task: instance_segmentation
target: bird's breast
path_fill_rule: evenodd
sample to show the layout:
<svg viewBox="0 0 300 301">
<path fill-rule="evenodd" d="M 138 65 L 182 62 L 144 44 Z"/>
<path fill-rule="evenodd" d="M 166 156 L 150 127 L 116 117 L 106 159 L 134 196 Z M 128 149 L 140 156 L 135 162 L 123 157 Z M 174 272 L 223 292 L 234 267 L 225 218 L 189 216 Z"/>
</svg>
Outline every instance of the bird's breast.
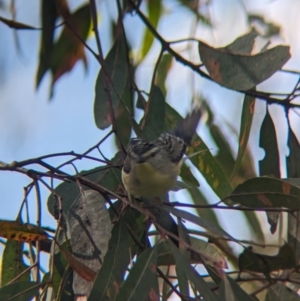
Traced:
<svg viewBox="0 0 300 301">
<path fill-rule="evenodd" d="M 151 164 L 145 162 L 143 163 L 135 164 L 130 171 L 131 175 L 127 174 L 122 169 L 122 180 L 125 187 L 128 193 L 137 197 L 155 197 L 163 195 L 174 187 L 178 174 L 180 173 L 181 163 L 179 163 L 175 166 L 173 166 L 174 170 L 170 170 L 165 173 L 155 169 Z"/>
</svg>

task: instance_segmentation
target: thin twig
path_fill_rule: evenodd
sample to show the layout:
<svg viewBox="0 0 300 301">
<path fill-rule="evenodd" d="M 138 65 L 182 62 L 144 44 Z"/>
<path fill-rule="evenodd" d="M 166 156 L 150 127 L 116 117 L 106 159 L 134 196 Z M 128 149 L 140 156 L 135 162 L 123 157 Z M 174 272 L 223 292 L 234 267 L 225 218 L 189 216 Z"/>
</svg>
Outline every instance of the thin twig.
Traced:
<svg viewBox="0 0 300 301">
<path fill-rule="evenodd" d="M 38 180 L 35 179 L 34 182 L 35 189 L 36 191 L 36 195 L 37 207 L 36 209 L 37 219 L 36 223 L 38 227 L 41 227 L 41 196 L 39 184 Z M 36 281 L 39 282 L 40 282 L 40 269 L 39 271 L 40 263 L 40 241 L 37 241 L 36 244 L 36 256 L 35 260 L 36 264 Z"/>
</svg>

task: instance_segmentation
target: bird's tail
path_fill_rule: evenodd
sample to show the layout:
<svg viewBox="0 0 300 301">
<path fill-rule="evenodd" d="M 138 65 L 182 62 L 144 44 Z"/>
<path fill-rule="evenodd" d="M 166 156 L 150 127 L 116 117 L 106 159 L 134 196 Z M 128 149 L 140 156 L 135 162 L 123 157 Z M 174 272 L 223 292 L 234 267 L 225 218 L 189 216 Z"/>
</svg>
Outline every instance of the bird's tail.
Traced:
<svg viewBox="0 0 300 301">
<path fill-rule="evenodd" d="M 170 133 L 182 139 L 189 146 L 194 135 L 200 119 L 202 114 L 202 111 L 200 107 L 198 107 L 193 109 L 193 111 L 189 114 L 182 120 L 178 123 L 176 127 Z"/>
</svg>

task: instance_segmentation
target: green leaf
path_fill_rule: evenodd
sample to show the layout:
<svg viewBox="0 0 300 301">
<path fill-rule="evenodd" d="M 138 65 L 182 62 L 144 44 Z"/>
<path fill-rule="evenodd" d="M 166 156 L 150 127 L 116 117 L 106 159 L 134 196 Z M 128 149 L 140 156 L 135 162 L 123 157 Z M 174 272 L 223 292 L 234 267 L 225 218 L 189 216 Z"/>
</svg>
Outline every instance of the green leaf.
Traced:
<svg viewBox="0 0 300 301">
<path fill-rule="evenodd" d="M 268 108 L 265 117 L 261 127 L 259 146 L 265 150 L 265 156 L 259 163 L 259 171 L 260 175 L 270 175 L 275 177 L 280 178 L 280 165 L 279 152 L 277 142 L 275 126 L 269 113 Z M 267 212 L 268 223 L 270 224 L 270 230 L 272 234 L 276 232 L 279 217 L 279 213 L 275 212 Z"/>
<path fill-rule="evenodd" d="M 28 266 L 24 264 L 23 251 L 24 243 L 16 241 L 11 240 L 7 240 L 2 256 L 1 269 L 1 287 L 7 284 L 25 270 Z M 30 273 L 27 273 L 20 277 L 18 281 L 30 281 Z M 6 300 L 1 298 L 0 298 L 0 300 Z"/>
<path fill-rule="evenodd" d="M 204 142 L 197 134 L 193 142 L 189 148 L 188 155 L 200 151 L 204 151 L 199 154 L 190 158 L 190 160 L 194 166 L 198 169 L 211 187 L 213 191 L 217 194 L 219 198 L 223 199 L 222 198 L 231 193 L 232 189 L 231 185 L 226 175 L 215 158 L 213 156 Z"/>
<path fill-rule="evenodd" d="M 123 103 L 120 102 L 118 106 L 116 117 L 116 124 L 117 132 L 118 136 L 114 135 L 116 144 L 118 147 L 118 137 L 119 137 L 123 146 L 126 146 L 129 142 L 131 135 L 132 128 L 134 127 L 132 123 L 133 118 L 134 114 L 134 110 L 133 106 L 134 100 L 134 96 L 133 92 L 131 88 L 131 81 L 130 77 L 127 77 L 127 83 L 125 88 L 124 89 L 122 96 Z"/>
<path fill-rule="evenodd" d="M 41 283 L 34 282 L 28 281 L 19 281 L 0 288 L 0 300 L 4 300 L 23 301 L 31 301 L 33 297 L 39 293 L 39 289 L 45 284 Z"/>
<path fill-rule="evenodd" d="M 220 227 L 220 225 L 216 215 L 213 209 L 209 208 L 199 208 L 201 207 L 195 208 L 195 209 L 198 214 L 198 215 L 205 219 L 210 221 L 211 223 L 217 225 L 215 226 Z M 192 190 L 188 190 L 188 192 L 192 198 L 194 204 L 197 205 L 209 205 L 209 203 L 205 196 L 205 195 L 202 194 L 200 190 L 196 189 L 190 189 Z"/>
<path fill-rule="evenodd" d="M 182 294 L 188 296 L 190 295 L 189 290 L 189 284 L 188 280 L 189 280 L 186 274 L 182 269 L 177 266 L 175 267 L 176 271 L 176 277 L 177 275 L 179 289 Z"/>
<path fill-rule="evenodd" d="M 11 28 L 17 29 L 18 30 L 22 29 L 31 30 L 36 30 L 38 29 L 34 27 L 27 24 L 18 22 L 14 20 L 7 19 L 3 17 L 0 16 L 0 21 L 5 24 Z"/>
<path fill-rule="evenodd" d="M 97 78 L 96 83 L 95 89 L 94 112 L 94 116 L 95 122 L 98 128 L 104 129 L 111 125 L 112 122 L 110 114 L 110 110 L 109 101 L 111 100 L 112 107 L 116 115 L 118 106 L 120 101 L 119 97 L 121 97 L 123 93 L 126 86 L 128 74 L 128 59 L 127 50 L 123 36 L 119 36 L 111 49 L 105 59 L 105 69 L 109 78 L 106 78 L 105 73 L 102 67 Z M 110 95 L 110 99 L 108 99 L 108 95 Z"/>
<path fill-rule="evenodd" d="M 130 248 L 131 242 L 130 236 L 127 230 L 125 221 L 122 217 L 115 225 L 112 231 L 112 235 L 111 239 L 109 243 L 108 251 L 105 255 L 102 267 L 99 272 L 95 281 L 93 288 L 89 297 L 89 300 L 106 300 L 106 295 L 108 295 L 112 298 L 116 295 L 120 288 L 122 284 L 126 269 L 130 261 L 130 256 L 129 252 L 124 251 Z"/>
<path fill-rule="evenodd" d="M 168 53 L 166 53 L 163 55 L 158 67 L 155 81 L 156 85 L 160 88 L 164 96 L 165 94 L 166 96 L 166 88 L 165 83 L 168 73 L 171 68 L 173 59 L 173 56 Z"/>
<path fill-rule="evenodd" d="M 227 269 L 228 267 L 225 257 L 220 252 L 214 244 L 194 237 L 191 237 L 191 245 L 196 249 L 202 253 L 208 255 L 208 256 L 213 258 L 215 262 L 218 262 L 220 267 Z M 207 261 L 204 257 L 203 259 L 204 263 L 212 266 L 211 262 Z"/>
<path fill-rule="evenodd" d="M 54 45 L 51 52 L 50 68 L 53 76 L 52 83 L 52 90 L 55 83 L 61 76 L 67 72 L 71 71 L 72 69 L 79 60 L 81 60 L 86 64 L 86 58 L 84 50 L 84 45 L 67 25 L 65 25 L 61 34 L 57 41 Z M 90 8 L 89 4 L 83 6 L 77 10 L 68 18 L 68 22 L 72 27 L 75 32 L 85 41 L 87 39 L 91 24 Z M 53 92 L 51 90 L 51 97 Z"/>
<path fill-rule="evenodd" d="M 207 103 L 205 102 L 205 106 L 209 114 L 209 126 L 210 132 L 219 149 L 218 153 L 215 158 L 216 158 L 226 175 L 226 176 L 231 177 L 231 183 L 234 187 L 238 181 L 239 184 L 241 181 L 240 177 L 244 178 L 245 177 L 238 168 L 241 166 L 242 160 L 246 150 L 252 119 L 248 124 L 249 118 L 245 117 L 248 116 L 249 111 L 251 115 L 251 106 L 246 107 L 244 101 L 244 106 L 242 115 L 242 119 L 240 137 L 240 144 L 238 156 L 236 163 L 233 157 L 233 152 L 231 147 L 223 133 L 221 128 L 213 123 L 214 116 L 213 112 Z M 243 213 L 249 225 L 252 229 L 252 232 L 255 233 L 258 240 L 264 242 L 264 235 L 262 231 L 260 223 L 255 213 L 248 211 L 244 211 Z M 239 172 L 236 178 L 233 178 L 234 172 L 231 171 L 236 167 Z M 245 122 L 248 126 L 243 126 Z M 246 96 L 245 102 L 247 98 Z M 253 110 L 252 113 L 253 116 Z"/>
<path fill-rule="evenodd" d="M 183 164 L 181 168 L 180 176 L 184 182 L 191 186 L 192 187 L 199 187 L 200 185 L 198 181 L 193 174 L 190 169 L 186 164 Z"/>
<path fill-rule="evenodd" d="M 221 288 L 219 292 L 219 296 L 227 296 L 228 293 L 230 295 L 232 299 L 227 299 L 227 297 L 225 300 L 228 301 L 228 300 L 241 301 L 254 301 L 255 299 L 247 294 L 236 282 L 227 275 L 226 274 L 222 281 Z M 222 293 L 222 289 L 224 290 L 225 288 L 225 293 Z M 223 299 L 219 299 L 223 301 L 224 299 Z"/>
<path fill-rule="evenodd" d="M 240 271 L 249 271 L 254 272 L 263 273 L 268 276 L 271 271 L 290 269 L 296 268 L 297 262 L 294 250 L 289 244 L 285 243 L 279 250 L 278 254 L 274 256 L 264 255 L 253 252 L 251 249 L 247 248 L 240 254 L 239 259 L 239 265 Z"/>
<path fill-rule="evenodd" d="M 236 301 L 234 294 L 226 276 L 225 274 L 221 282 L 220 288 L 218 292 L 218 300 L 221 301 L 225 300 L 228 301 Z"/>
<path fill-rule="evenodd" d="M 55 1 L 42 1 L 41 5 L 42 27 L 42 35 L 40 44 L 39 63 L 38 69 L 36 77 L 36 88 L 38 88 L 45 74 L 50 67 L 53 46 L 53 42 L 55 29 L 55 23 L 58 16 Z"/>
<path fill-rule="evenodd" d="M 167 103 L 165 103 L 165 129 L 168 130 L 175 128 L 178 123 L 182 120 L 183 120 L 182 116 L 172 107 Z"/>
<path fill-rule="evenodd" d="M 218 148 L 218 152 L 215 158 L 221 167 L 227 177 L 229 178 L 231 172 L 234 166 L 235 161 L 234 160 L 232 149 L 228 141 L 228 138 L 224 136 L 224 135 L 221 129 L 218 125 L 211 123 L 210 122 L 209 127 L 210 133 L 212 136 Z"/>
<path fill-rule="evenodd" d="M 157 251 L 157 247 L 155 246 L 152 248 L 150 248 L 145 251 L 138 257 L 136 262 L 129 273 L 128 277 L 125 282 L 122 286 L 117 296 L 116 301 L 136 301 L 145 300 L 147 297 L 151 300 L 158 300 L 159 298 L 158 280 L 156 271 Z"/>
<path fill-rule="evenodd" d="M 164 132 L 165 128 L 165 100 L 164 96 L 161 91 L 160 88 L 155 85 L 153 85 L 150 92 L 149 99 L 146 106 L 144 119 L 143 124 L 143 131 L 147 139 L 147 140 L 151 141 L 157 139 L 160 135 L 160 134 Z"/>
<path fill-rule="evenodd" d="M 208 285 L 197 272 L 190 264 L 186 258 L 182 255 L 177 247 L 169 240 L 168 241 L 169 245 L 176 262 L 176 266 L 180 271 L 181 269 L 181 273 L 185 273 L 187 278 L 193 283 L 195 287 L 201 294 L 205 301 L 215 301 L 217 300 L 217 296 L 213 293 Z"/>
<path fill-rule="evenodd" d="M 94 283 L 91 293 L 88 300 L 92 301 L 95 300 L 107 300 L 107 296 L 112 299 L 114 299 L 122 286 L 126 270 L 132 258 L 136 253 L 136 246 L 128 231 L 127 226 L 129 224 L 138 240 L 142 237 L 145 226 L 137 222 L 141 216 L 139 212 L 133 211 L 130 207 L 125 211 L 125 215 L 121 216 L 113 229 L 111 238 L 109 242 L 108 250 L 104 258 L 102 267 L 101 268 Z"/>
<path fill-rule="evenodd" d="M 156 28 L 158 24 L 159 20 L 161 14 L 162 2 L 161 0 L 150 0 L 152 1 L 147 1 L 148 15 L 148 19 L 153 27 Z M 144 35 L 142 44 L 141 57 L 141 61 L 143 60 L 149 51 L 153 43 L 154 39 L 153 33 L 147 28 L 146 29 Z"/>
<path fill-rule="evenodd" d="M 267 111 L 261 127 L 259 146 L 265 150 L 265 157 L 259 163 L 260 176 L 267 175 L 272 176 L 280 178 L 280 171 L 279 152 L 277 142 L 275 126 L 270 115 L 268 109 Z"/>
<path fill-rule="evenodd" d="M 233 201 L 247 207 L 252 208 L 278 208 L 282 207 L 291 209 L 296 210 L 300 210 L 300 187 L 290 182 L 292 181 L 278 179 L 269 177 L 257 177 L 249 180 L 238 186 L 229 197 Z"/>
<path fill-rule="evenodd" d="M 284 283 L 277 283 L 273 285 L 268 289 L 268 290 L 265 301 L 284 301 L 282 300 L 291 301 L 298 301 L 300 300 L 300 296 L 295 292 L 286 287 Z"/>
<path fill-rule="evenodd" d="M 245 95 L 243 105 L 241 119 L 241 124 L 239 136 L 239 145 L 237 157 L 235 161 L 235 164 L 233 170 L 231 174 L 231 179 L 239 169 L 243 160 L 245 152 L 246 151 L 251 129 L 254 111 L 255 105 L 255 98 L 251 96 Z"/>
<path fill-rule="evenodd" d="M 252 50 L 254 45 L 255 39 L 258 35 L 258 34 L 255 29 L 252 29 L 250 32 L 242 36 L 237 38 L 234 42 L 229 45 L 225 46 L 227 47 L 222 48 L 223 50 L 237 54 L 245 54 L 243 55 L 251 54 Z"/>
<path fill-rule="evenodd" d="M 300 151 L 299 153 L 300 146 L 299 142 L 295 134 L 289 125 L 288 134 L 288 145 L 290 152 L 288 157 L 287 158 L 287 174 L 289 178 L 300 178 Z"/>
<path fill-rule="evenodd" d="M 253 88 L 271 76 L 277 71 L 280 70 L 290 57 L 289 48 L 288 46 L 277 46 L 264 52 L 252 56 L 248 55 L 235 54 L 221 48 L 214 48 L 202 42 L 199 42 L 199 51 L 201 59 L 212 79 L 221 85 L 230 89 L 237 90 L 248 90 Z"/>
<path fill-rule="evenodd" d="M 168 301 L 170 296 L 170 290 L 172 295 L 173 290 L 172 292 L 169 288 L 169 286 L 166 281 L 163 281 L 161 297 L 161 301 Z M 165 276 L 169 278 L 170 274 L 170 267 L 168 266 L 166 271 Z"/>
<path fill-rule="evenodd" d="M 53 281 L 52 280 L 53 285 L 53 289 L 57 300 L 61 300 L 68 301 L 74 300 L 74 295 L 72 287 L 73 279 L 73 270 L 70 266 L 69 268 L 67 262 L 64 256 L 61 252 L 58 252 L 54 254 L 54 257 L 50 260 L 54 260 Z M 62 247 L 68 247 L 68 242 L 62 243 Z"/>
<path fill-rule="evenodd" d="M 204 219 L 189 212 L 181 210 L 167 206 L 163 206 L 162 209 L 173 214 L 174 215 L 182 219 L 187 220 L 199 226 L 204 228 L 217 235 L 222 237 L 226 237 L 235 240 L 233 237 L 221 228 L 207 220 Z"/>
<path fill-rule="evenodd" d="M 152 213 L 155 218 L 155 220 L 156 224 L 160 225 L 163 229 L 168 231 L 175 235 L 176 236 L 178 236 L 178 227 L 175 221 L 171 215 L 163 208 L 161 201 L 159 198 L 142 198 L 142 200 L 143 204 L 147 207 L 150 213 Z M 174 238 L 170 238 L 173 239 L 175 244 L 178 244 L 176 240 Z"/>
</svg>

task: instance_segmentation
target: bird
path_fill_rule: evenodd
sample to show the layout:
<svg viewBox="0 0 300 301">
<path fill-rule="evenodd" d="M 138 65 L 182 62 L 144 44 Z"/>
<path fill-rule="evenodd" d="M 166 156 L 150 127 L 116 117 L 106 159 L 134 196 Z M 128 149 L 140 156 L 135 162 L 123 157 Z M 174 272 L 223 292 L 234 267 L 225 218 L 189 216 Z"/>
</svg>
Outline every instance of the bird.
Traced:
<svg viewBox="0 0 300 301">
<path fill-rule="evenodd" d="M 161 134 L 156 140 L 149 142 L 140 138 L 132 138 L 126 149 L 126 155 L 122 170 L 122 181 L 131 202 L 136 198 L 147 198 L 160 197 L 164 195 L 173 188 L 180 173 L 184 155 L 185 155 L 195 133 L 201 116 L 201 109 L 198 107 L 193 109 L 191 113 L 181 120 L 173 130 Z"/>
</svg>

